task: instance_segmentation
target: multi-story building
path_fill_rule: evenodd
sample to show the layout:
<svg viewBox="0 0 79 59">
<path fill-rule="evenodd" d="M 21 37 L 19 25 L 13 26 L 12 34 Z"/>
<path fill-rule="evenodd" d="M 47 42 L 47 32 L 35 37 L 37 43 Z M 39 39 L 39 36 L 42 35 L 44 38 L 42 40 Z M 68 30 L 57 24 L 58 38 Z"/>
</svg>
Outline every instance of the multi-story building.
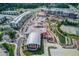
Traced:
<svg viewBox="0 0 79 59">
<path fill-rule="evenodd" d="M 10 15 L 19 15 L 21 13 L 17 11 L 2 11 L 1 14 Z"/>
<path fill-rule="evenodd" d="M 69 9 L 56 8 L 52 8 L 54 9 L 45 10 L 47 14 L 55 15 L 56 16 L 67 17 L 71 18 L 76 19 L 78 14 L 77 13 L 75 10 Z"/>
<path fill-rule="evenodd" d="M 28 19 L 32 16 L 33 12 L 32 11 L 28 11 L 26 12 L 25 12 L 15 18 L 10 24 L 11 27 L 16 29 L 21 28 L 21 27 L 27 19 Z"/>
</svg>

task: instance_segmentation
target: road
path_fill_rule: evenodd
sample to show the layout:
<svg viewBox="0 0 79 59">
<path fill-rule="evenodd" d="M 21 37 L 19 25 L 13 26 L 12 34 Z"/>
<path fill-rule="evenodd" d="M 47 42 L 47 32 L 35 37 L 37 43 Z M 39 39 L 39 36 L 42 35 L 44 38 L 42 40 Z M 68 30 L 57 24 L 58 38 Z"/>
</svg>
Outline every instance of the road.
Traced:
<svg viewBox="0 0 79 59">
<path fill-rule="evenodd" d="M 22 42 L 22 38 L 19 38 L 17 45 L 17 53 L 16 51 L 17 56 L 21 56 L 20 51 L 21 46 Z"/>
<path fill-rule="evenodd" d="M 21 46 L 23 42 L 24 36 L 24 32 L 25 32 L 27 28 L 29 23 L 31 22 L 34 17 L 33 15 L 32 17 L 31 17 L 27 20 L 19 31 L 19 33 L 18 31 L 19 36 L 17 44 L 17 49 L 16 54 L 17 56 L 21 56 L 21 52 L 20 49 L 21 51 Z"/>
</svg>

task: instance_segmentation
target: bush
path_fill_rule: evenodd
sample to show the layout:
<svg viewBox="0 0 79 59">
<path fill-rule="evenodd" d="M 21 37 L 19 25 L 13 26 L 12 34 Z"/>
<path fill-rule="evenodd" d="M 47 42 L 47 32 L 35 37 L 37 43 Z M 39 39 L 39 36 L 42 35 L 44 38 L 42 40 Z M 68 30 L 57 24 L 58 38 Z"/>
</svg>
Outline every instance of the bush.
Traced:
<svg viewBox="0 0 79 59">
<path fill-rule="evenodd" d="M 4 40 L 2 39 L 2 35 L 0 33 L 0 41 Z"/>
<path fill-rule="evenodd" d="M 32 52 L 26 50 L 22 52 L 24 53 L 24 54 L 28 56 L 31 56 L 32 54 Z"/>
<path fill-rule="evenodd" d="M 3 33 L 1 31 L 0 34 L 0 41 L 4 40 L 2 38 Z"/>
<path fill-rule="evenodd" d="M 68 8 L 70 7 L 66 4 L 59 4 L 55 7 L 60 8 Z"/>
<path fill-rule="evenodd" d="M 8 32 L 8 36 L 9 35 L 11 39 L 15 38 L 15 36 L 16 32 L 12 31 L 14 32 L 9 31 L 11 32 Z"/>
<path fill-rule="evenodd" d="M 62 21 L 62 24 L 67 25 L 75 26 L 79 26 L 79 23 L 73 22 L 71 22 L 66 19 L 65 21 Z"/>
</svg>

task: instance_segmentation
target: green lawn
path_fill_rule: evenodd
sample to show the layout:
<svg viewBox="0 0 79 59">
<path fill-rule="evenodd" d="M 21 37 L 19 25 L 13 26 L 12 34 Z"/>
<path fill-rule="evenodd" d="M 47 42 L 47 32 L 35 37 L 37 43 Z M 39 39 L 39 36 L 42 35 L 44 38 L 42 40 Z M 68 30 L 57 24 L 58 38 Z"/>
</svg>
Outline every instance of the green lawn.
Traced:
<svg viewBox="0 0 79 59">
<path fill-rule="evenodd" d="M 10 57 L 11 56 L 14 56 L 15 45 L 13 44 L 5 43 L 2 44 L 4 47 L 8 52 Z"/>
<path fill-rule="evenodd" d="M 65 37 L 63 36 L 56 30 L 55 32 L 58 37 L 59 37 L 60 43 L 65 44 L 66 42 L 65 41 Z"/>
<path fill-rule="evenodd" d="M 1 35 L 3 32 L 0 32 Z"/>
</svg>

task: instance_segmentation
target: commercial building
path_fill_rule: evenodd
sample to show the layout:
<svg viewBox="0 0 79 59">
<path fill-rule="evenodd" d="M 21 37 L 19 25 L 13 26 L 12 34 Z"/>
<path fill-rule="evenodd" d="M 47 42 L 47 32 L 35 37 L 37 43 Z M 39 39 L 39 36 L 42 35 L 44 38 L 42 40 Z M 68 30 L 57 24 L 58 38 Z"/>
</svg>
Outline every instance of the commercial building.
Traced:
<svg viewBox="0 0 79 59">
<path fill-rule="evenodd" d="M 67 9 L 63 8 L 65 9 L 61 8 L 52 8 L 54 9 L 49 9 L 45 10 L 48 15 L 51 14 L 52 15 L 64 17 L 68 17 L 71 18 L 76 19 L 78 14 L 75 10 L 71 9 Z"/>
<path fill-rule="evenodd" d="M 0 16 L 0 23 L 3 23 L 6 19 L 6 17 L 1 15 Z"/>
<path fill-rule="evenodd" d="M 24 23 L 24 22 L 30 18 L 32 16 L 33 12 L 32 11 L 29 11 L 25 12 L 15 18 L 10 24 L 11 27 L 16 29 L 21 28 L 21 27 Z"/>
<path fill-rule="evenodd" d="M 40 49 L 41 43 L 41 36 L 39 32 L 33 32 L 29 34 L 28 38 L 26 43 L 28 50 L 34 51 L 38 49 L 39 47 Z"/>
<path fill-rule="evenodd" d="M 57 16 L 66 17 L 72 18 L 75 19 L 77 18 L 77 14 L 71 13 L 66 13 L 62 11 L 53 11 L 53 13 L 52 14 Z"/>
<path fill-rule="evenodd" d="M 37 16 L 44 17 L 46 16 L 46 13 L 43 11 L 39 11 L 37 14 Z"/>
</svg>

